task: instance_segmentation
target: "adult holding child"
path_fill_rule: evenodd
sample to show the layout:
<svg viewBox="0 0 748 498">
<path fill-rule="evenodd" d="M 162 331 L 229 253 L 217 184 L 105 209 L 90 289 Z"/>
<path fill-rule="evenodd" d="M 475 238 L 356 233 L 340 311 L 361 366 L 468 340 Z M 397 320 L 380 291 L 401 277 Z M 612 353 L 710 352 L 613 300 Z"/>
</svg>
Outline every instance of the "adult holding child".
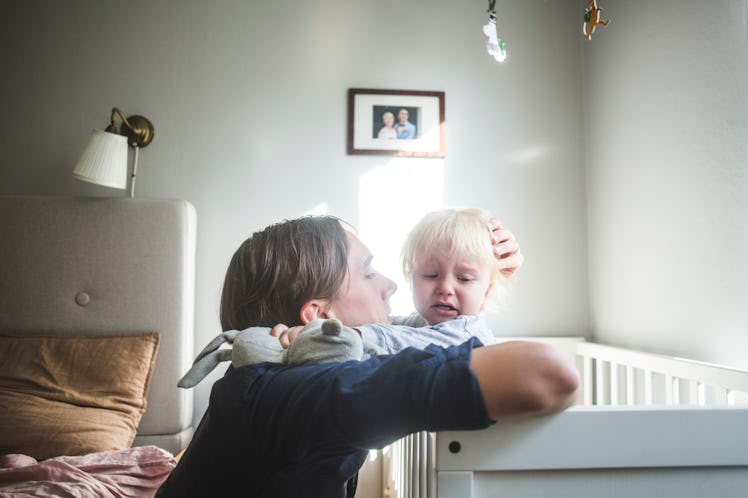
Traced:
<svg viewBox="0 0 748 498">
<path fill-rule="evenodd" d="M 393 323 L 375 323 L 356 327 L 364 341 L 392 354 L 410 346 L 422 348 L 429 344 L 445 346 L 459 344 L 474 336 L 484 345 L 495 344 L 495 336 L 482 317 L 482 311 L 493 308 L 508 285 L 509 277 L 518 267 L 506 265 L 513 257 L 520 266 L 522 256 L 515 244 L 513 254 L 496 253 L 492 241 L 486 236 L 490 228 L 499 225 L 486 210 L 474 208 L 460 209 L 445 209 L 427 213 L 408 233 L 402 251 L 403 273 L 412 290 L 415 312 L 406 317 L 394 317 Z M 497 228 L 503 238 L 504 248 L 511 242 L 517 243 L 509 230 Z"/>
<path fill-rule="evenodd" d="M 502 419 L 552 413 L 571 405 L 579 382 L 575 370 L 548 345 L 521 341 L 483 347 L 474 339 L 457 346 L 446 348 L 407 349 L 397 354 L 376 356 L 364 361 L 294 366 L 264 363 L 230 369 L 212 388 L 210 404 L 187 450 L 156 496 L 353 497 L 355 477 L 370 448 L 380 448 L 411 432 L 480 429 Z M 396 287 L 393 282 L 373 270 L 371 254 L 361 241 L 335 217 L 319 216 L 283 221 L 253 234 L 236 252 L 227 270 L 221 302 L 221 322 L 224 330 L 279 323 L 298 325 L 320 318 L 336 318 L 348 326 L 389 321 L 389 299 Z"/>
<path fill-rule="evenodd" d="M 494 333 L 488 326 L 482 316 L 484 310 L 495 309 L 513 274 L 523 264 L 523 257 L 513 234 L 487 211 L 479 208 L 449 209 L 431 211 L 423 216 L 407 235 L 402 251 L 403 273 L 412 290 L 415 312 L 407 316 L 396 316 L 390 321 L 354 326 L 365 343 L 382 352 L 396 353 L 407 347 L 424 348 L 430 344 L 448 346 L 460 344 L 475 336 L 485 346 L 496 342 Z M 282 323 L 273 328 L 272 334 L 278 337 L 282 346 L 287 347 L 300 334 L 311 329 L 300 326 L 288 328 Z"/>
</svg>

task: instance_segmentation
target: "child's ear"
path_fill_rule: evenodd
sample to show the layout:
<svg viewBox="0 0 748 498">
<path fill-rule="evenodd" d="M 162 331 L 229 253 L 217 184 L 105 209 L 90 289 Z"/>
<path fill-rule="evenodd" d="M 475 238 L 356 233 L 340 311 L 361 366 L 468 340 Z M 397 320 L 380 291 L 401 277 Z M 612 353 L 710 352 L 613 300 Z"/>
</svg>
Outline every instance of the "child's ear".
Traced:
<svg viewBox="0 0 748 498">
<path fill-rule="evenodd" d="M 300 316 L 301 322 L 305 325 L 316 319 L 323 319 L 330 318 L 328 315 L 328 302 L 323 299 L 312 299 L 303 304 L 300 311 Z"/>
</svg>

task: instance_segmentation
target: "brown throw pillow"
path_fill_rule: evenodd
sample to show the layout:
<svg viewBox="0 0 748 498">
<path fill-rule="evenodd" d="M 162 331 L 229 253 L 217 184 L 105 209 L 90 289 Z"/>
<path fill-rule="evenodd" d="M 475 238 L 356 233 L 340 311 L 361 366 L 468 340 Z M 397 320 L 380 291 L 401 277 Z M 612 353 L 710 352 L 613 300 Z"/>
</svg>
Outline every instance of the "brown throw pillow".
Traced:
<svg viewBox="0 0 748 498">
<path fill-rule="evenodd" d="M 85 336 L 0 336 L 0 454 L 17 453 L 28 455 L 40 460 L 63 455 L 81 455 L 101 451 L 126 449 L 131 445 L 146 405 L 146 398 L 158 349 L 160 334 L 150 333 Z"/>
</svg>

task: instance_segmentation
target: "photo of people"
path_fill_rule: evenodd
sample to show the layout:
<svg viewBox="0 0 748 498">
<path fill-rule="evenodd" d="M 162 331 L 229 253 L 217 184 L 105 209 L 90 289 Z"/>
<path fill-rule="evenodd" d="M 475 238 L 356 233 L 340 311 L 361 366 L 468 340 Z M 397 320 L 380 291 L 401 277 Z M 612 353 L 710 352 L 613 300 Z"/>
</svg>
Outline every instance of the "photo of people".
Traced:
<svg viewBox="0 0 748 498">
<path fill-rule="evenodd" d="M 373 105 L 373 129 L 372 137 L 381 140 L 408 140 L 418 138 L 418 118 L 419 108 L 415 107 L 403 107 L 385 106 Z"/>
<path fill-rule="evenodd" d="M 444 92 L 430 91 L 369 89 L 350 88 L 348 92 L 347 139 L 347 153 L 352 154 L 376 154 L 413 157 L 445 157 L 445 137 Z"/>
<path fill-rule="evenodd" d="M 395 121 L 395 117 L 393 113 L 389 111 L 385 111 L 382 115 L 382 119 L 383 125 L 379 130 L 377 136 L 378 139 L 397 139 L 397 132 L 394 126 Z"/>
<path fill-rule="evenodd" d="M 409 120 L 410 114 L 407 108 L 403 108 L 398 111 L 398 122 L 396 126 L 397 136 L 398 139 L 412 139 L 416 137 L 416 127 Z"/>
</svg>

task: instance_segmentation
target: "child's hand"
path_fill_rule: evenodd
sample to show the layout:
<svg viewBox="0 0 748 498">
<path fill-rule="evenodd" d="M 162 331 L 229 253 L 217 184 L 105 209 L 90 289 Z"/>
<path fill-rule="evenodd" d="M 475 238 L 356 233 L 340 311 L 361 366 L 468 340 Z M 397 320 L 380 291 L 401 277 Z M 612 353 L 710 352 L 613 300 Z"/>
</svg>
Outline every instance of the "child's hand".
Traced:
<svg viewBox="0 0 748 498">
<path fill-rule="evenodd" d="M 513 233 L 502 226 L 500 220 L 493 218 L 489 220 L 489 228 L 491 235 L 491 241 L 494 247 L 494 253 L 499 262 L 499 266 L 503 275 L 510 278 L 522 265 L 524 261 L 524 257 L 521 253 L 520 247 Z"/>
<path fill-rule="evenodd" d="M 286 350 L 290 345 L 296 338 L 300 334 L 304 327 L 302 326 L 295 326 L 290 328 L 283 324 L 278 324 L 271 328 L 270 335 L 277 338 L 278 338 L 281 345 Z"/>
</svg>

